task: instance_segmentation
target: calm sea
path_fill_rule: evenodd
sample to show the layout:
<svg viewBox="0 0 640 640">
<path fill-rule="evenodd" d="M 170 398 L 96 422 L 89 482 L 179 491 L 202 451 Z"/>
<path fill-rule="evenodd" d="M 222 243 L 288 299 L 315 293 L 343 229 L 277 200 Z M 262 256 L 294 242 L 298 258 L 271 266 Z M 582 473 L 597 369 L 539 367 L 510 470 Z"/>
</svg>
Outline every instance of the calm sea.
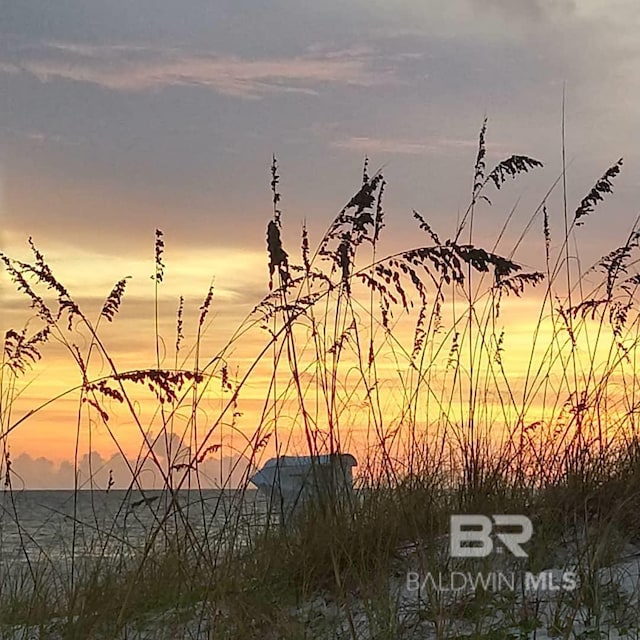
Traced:
<svg viewBox="0 0 640 640">
<path fill-rule="evenodd" d="M 241 536 L 266 520 L 266 501 L 256 492 L 222 491 L 218 490 L 182 491 L 177 494 L 178 510 L 171 502 L 171 496 L 166 492 L 149 490 L 142 493 L 138 491 L 41 491 L 0 493 L 0 569 L 37 560 L 66 564 L 72 559 L 112 556 L 135 553 L 142 549 L 154 531 L 160 529 L 163 533 L 157 540 L 187 528 L 194 533 L 197 541 L 216 540 L 221 530 L 232 531 Z"/>
</svg>

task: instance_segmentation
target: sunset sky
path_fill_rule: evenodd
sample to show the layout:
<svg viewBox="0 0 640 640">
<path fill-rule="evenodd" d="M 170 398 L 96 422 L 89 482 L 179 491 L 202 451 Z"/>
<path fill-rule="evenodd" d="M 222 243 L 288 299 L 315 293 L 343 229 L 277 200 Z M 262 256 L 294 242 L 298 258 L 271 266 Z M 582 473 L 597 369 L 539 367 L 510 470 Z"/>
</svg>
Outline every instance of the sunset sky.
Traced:
<svg viewBox="0 0 640 640">
<path fill-rule="evenodd" d="M 26 259 L 30 234 L 74 296 L 96 309 L 118 279 L 132 275 L 120 324 L 106 327 L 123 366 L 153 366 L 153 240 L 156 227 L 165 231 L 167 275 L 160 298 L 170 331 L 179 295 L 184 295 L 191 322 L 215 277 L 212 344 L 220 344 L 268 288 L 265 228 L 271 214 L 269 165 L 274 152 L 280 164 L 285 242 L 296 253 L 304 219 L 315 239 L 358 187 L 365 154 L 374 170 L 382 166 L 388 183 L 386 251 L 428 243 L 418 232 L 410 211 L 417 208 L 443 239 L 452 235 L 469 199 L 479 129 L 486 114 L 488 118 L 488 165 L 516 152 L 544 161 L 544 168 L 506 186 L 476 217 L 476 243 L 492 246 L 511 208 L 517 203 L 516 215 L 497 249 L 508 254 L 547 189 L 560 174 L 563 87 L 566 92 L 566 130 L 569 208 L 574 208 L 604 170 L 624 156 L 624 168 L 613 196 L 579 231 L 582 261 L 588 265 L 624 240 L 638 212 L 640 159 L 640 14 L 634 0 L 454 0 L 447 2 L 387 0 L 312 3 L 245 0 L 110 0 L 8 0 L 0 3 L 0 226 L 2 252 Z M 38 484 L 66 483 L 55 466 L 73 456 L 74 410 L 61 404 L 45 417 L 12 433 L 12 458 L 25 454 L 22 472 Z M 38 380 L 23 392 L 23 401 L 37 403 L 77 382 L 54 353 L 33 371 Z M 0 329 L 21 328 L 29 316 L 28 306 L 2 275 Z M 516 257 L 529 269 L 542 269 L 540 235 L 522 244 Z M 552 232 L 561 230 L 561 192 L 549 198 Z M 516 335 L 531 315 L 526 306 L 512 315 Z M 115 452 L 103 433 L 95 448 L 107 458 Z"/>
</svg>

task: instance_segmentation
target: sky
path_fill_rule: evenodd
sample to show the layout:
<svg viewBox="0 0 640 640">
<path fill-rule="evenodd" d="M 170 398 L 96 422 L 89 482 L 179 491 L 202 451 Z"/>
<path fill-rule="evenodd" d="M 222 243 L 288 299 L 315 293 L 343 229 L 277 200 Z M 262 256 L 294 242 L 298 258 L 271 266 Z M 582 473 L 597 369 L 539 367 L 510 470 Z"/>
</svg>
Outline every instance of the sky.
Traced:
<svg viewBox="0 0 640 640">
<path fill-rule="evenodd" d="M 97 305 L 118 278 L 133 275 L 123 333 L 112 333 L 122 357 L 137 361 L 146 350 L 154 229 L 164 230 L 169 278 L 162 293 L 164 309 L 174 315 L 178 294 L 195 310 L 215 276 L 219 333 L 229 332 L 266 290 L 268 278 L 264 230 L 271 214 L 269 165 L 274 152 L 279 160 L 285 240 L 296 246 L 303 220 L 316 238 L 358 187 L 365 155 L 374 169 L 383 166 L 387 181 L 385 245 L 389 251 L 416 243 L 412 209 L 418 209 L 443 238 L 453 234 L 458 216 L 468 203 L 479 128 L 488 116 L 487 150 L 489 163 L 518 152 L 541 160 L 545 167 L 503 190 L 476 220 L 477 242 L 493 242 L 512 206 L 517 211 L 500 245 L 507 253 L 545 192 L 561 172 L 563 91 L 566 99 L 565 115 L 569 202 L 577 203 L 601 174 L 621 156 L 625 162 L 614 196 L 579 232 L 585 264 L 617 246 L 635 220 L 640 162 L 640 39 L 640 15 L 633 1 L 555 0 L 358 0 L 315 3 L 244 0 L 112 0 L 108 3 L 91 0 L 0 0 L 0 240 L 3 252 L 16 257 L 28 256 L 27 236 L 32 236 L 61 278 L 84 303 Z M 15 433 L 12 452 L 57 465 L 69 458 L 73 437 L 38 426 Z M 1 280 L 2 328 L 23 324 L 29 312 L 6 279 Z M 31 400 L 43 399 L 67 378 L 53 353 L 51 369 L 41 369 Z M 525 241 L 518 256 L 525 266 L 539 269 L 540 245 Z M 560 229 L 561 198 L 549 198 L 552 230 Z M 100 455 L 115 454 L 105 443 Z M 65 421 L 65 408 L 52 420 Z"/>
</svg>

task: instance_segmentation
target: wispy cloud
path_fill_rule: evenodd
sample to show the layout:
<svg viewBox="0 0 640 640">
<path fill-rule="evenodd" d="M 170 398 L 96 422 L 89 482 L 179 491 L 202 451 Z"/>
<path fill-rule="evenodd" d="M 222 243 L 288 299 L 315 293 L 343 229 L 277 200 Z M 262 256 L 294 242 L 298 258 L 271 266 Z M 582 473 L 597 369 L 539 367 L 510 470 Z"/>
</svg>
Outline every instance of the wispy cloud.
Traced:
<svg viewBox="0 0 640 640">
<path fill-rule="evenodd" d="M 268 92 L 291 92 L 316 93 L 319 86 L 330 84 L 362 86 L 370 86 L 392 82 L 392 73 L 387 69 L 374 69 L 372 62 L 373 54 L 366 48 L 326 51 L 310 50 L 307 54 L 290 57 L 254 59 L 212 53 L 190 52 L 179 49 L 166 49 L 116 45 L 110 46 L 67 43 L 52 43 L 36 47 L 19 47 L 0 56 L 0 71 L 7 73 L 28 73 L 46 82 L 57 78 L 93 84 L 120 91 L 138 91 L 171 86 L 200 86 L 210 88 L 224 94 L 254 99 Z"/>
<path fill-rule="evenodd" d="M 441 152 L 447 149 L 476 149 L 479 142 L 475 139 L 455 139 L 445 138 L 419 139 L 397 138 L 390 137 L 386 138 L 361 136 L 352 136 L 347 138 L 333 141 L 331 147 L 355 151 L 360 153 L 393 154 L 428 155 Z M 497 143 L 488 143 L 487 149 L 496 153 L 502 152 L 504 146 Z"/>
<path fill-rule="evenodd" d="M 483 10 L 488 9 L 492 9 L 503 13 L 506 17 L 529 20 L 535 20 L 552 19 L 570 15 L 577 9 L 575 0 L 474 0 L 474 6 L 478 9 Z"/>
</svg>

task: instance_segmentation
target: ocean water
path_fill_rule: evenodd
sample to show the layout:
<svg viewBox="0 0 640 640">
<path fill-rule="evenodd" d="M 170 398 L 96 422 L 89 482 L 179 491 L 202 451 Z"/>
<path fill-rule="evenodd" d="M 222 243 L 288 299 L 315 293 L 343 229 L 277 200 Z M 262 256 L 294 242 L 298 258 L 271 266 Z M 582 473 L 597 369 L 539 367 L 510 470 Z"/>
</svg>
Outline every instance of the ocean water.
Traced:
<svg viewBox="0 0 640 640">
<path fill-rule="evenodd" d="M 170 493 L 160 491 L 85 491 L 39 491 L 5 492 L 0 495 L 0 572 L 8 567 L 42 561 L 56 565 L 67 565 L 78 560 L 133 555 L 142 550 L 152 536 L 158 544 L 188 528 L 200 543 L 219 544 L 224 535 L 240 537 L 249 535 L 252 529 L 263 525 L 267 517 L 267 502 L 255 491 L 186 490 L 178 492 L 176 503 L 172 505 Z"/>
</svg>

